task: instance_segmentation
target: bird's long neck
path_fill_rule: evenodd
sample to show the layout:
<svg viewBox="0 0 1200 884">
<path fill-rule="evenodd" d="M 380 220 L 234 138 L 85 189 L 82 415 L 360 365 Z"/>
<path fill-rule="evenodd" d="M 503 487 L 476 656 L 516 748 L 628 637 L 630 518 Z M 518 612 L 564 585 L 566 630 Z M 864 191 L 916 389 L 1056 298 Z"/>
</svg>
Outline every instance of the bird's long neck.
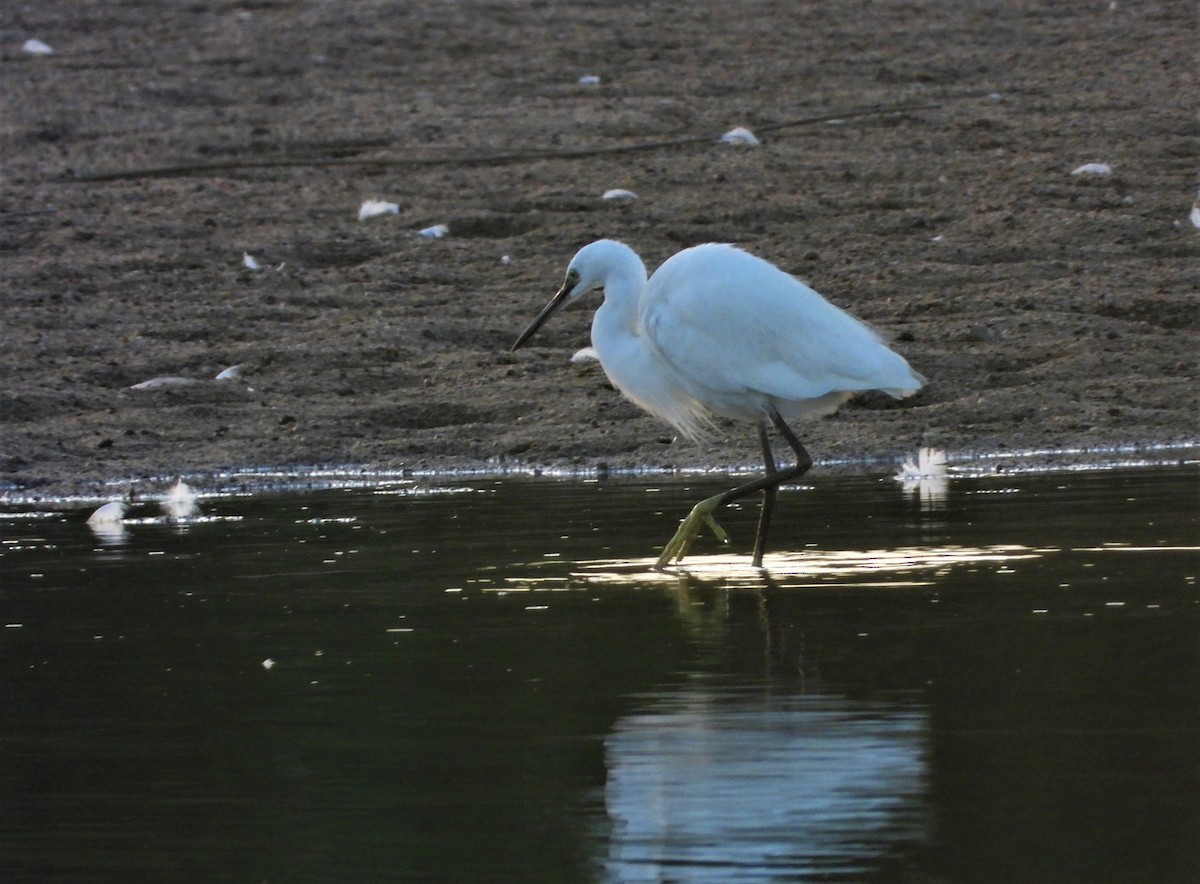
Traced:
<svg viewBox="0 0 1200 884">
<path fill-rule="evenodd" d="M 678 428 L 684 434 L 695 437 L 703 421 L 703 407 L 680 381 L 678 373 L 662 356 L 642 326 L 642 301 L 647 284 L 645 268 L 640 259 L 630 250 L 631 261 L 622 261 L 606 274 L 604 288 L 605 300 L 594 316 L 591 331 L 592 343 L 606 376 L 622 394 L 640 407 Z"/>
<path fill-rule="evenodd" d="M 617 336 L 638 334 L 639 302 L 647 281 L 645 267 L 640 258 L 630 249 L 626 259 L 611 267 L 604 281 L 604 301 L 594 316 L 592 337 L 594 346 L 599 346 L 598 338 L 603 339 L 604 335 L 598 335 L 597 331 L 604 329 Z"/>
<path fill-rule="evenodd" d="M 603 303 L 594 314 L 591 329 L 592 345 L 608 378 L 623 394 L 639 403 L 637 379 L 653 369 L 646 362 L 648 351 L 640 334 L 639 303 L 646 279 L 644 268 L 624 268 L 622 273 L 609 275 L 605 282 Z"/>
</svg>

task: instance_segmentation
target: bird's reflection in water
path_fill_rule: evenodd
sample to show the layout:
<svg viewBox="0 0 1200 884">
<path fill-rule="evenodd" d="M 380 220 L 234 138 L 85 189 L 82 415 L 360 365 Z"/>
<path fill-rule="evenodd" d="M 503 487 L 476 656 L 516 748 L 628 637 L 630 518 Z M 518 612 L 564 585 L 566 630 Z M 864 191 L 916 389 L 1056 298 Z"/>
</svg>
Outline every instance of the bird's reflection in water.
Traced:
<svg viewBox="0 0 1200 884">
<path fill-rule="evenodd" d="M 605 803 L 611 827 L 604 864 L 610 881 L 756 881 L 828 876 L 862 876 L 877 870 L 897 848 L 925 839 L 927 718 L 921 708 L 850 700 L 826 695 L 773 695 L 771 691 L 723 688 L 700 681 L 648 699 L 646 709 L 618 720 L 605 745 L 607 772 Z"/>
<path fill-rule="evenodd" d="M 604 744 L 607 772 L 604 799 L 609 828 L 603 841 L 605 877 L 614 881 L 754 881 L 872 877 L 892 870 L 905 850 L 926 842 L 928 722 L 926 708 L 909 700 L 854 699 L 822 691 L 806 679 L 803 643 L 790 637 L 788 622 L 774 610 L 782 589 L 775 577 L 761 570 L 752 580 L 747 574 L 733 594 L 727 581 L 682 573 L 664 587 L 671 594 L 692 639 L 713 658 L 711 667 L 702 662 L 683 685 L 643 698 L 639 710 L 618 720 Z M 730 610 L 731 599 L 750 590 L 755 597 L 752 653 L 761 653 L 762 669 L 733 679 L 718 674 L 747 645 L 746 622 Z"/>
<path fill-rule="evenodd" d="M 743 556 L 690 556 L 686 568 L 656 571 L 652 559 L 576 562 L 569 577 L 516 581 L 530 592 L 564 582 L 571 588 L 641 588 L 668 592 L 697 654 L 695 668 L 681 685 L 640 698 L 635 711 L 618 719 L 605 741 L 607 828 L 599 842 L 606 879 L 616 881 L 738 881 L 885 878 L 928 844 L 928 778 L 929 713 L 912 695 L 862 698 L 835 693 L 819 675 L 819 661 L 805 659 L 803 625 L 776 610 L 783 600 L 826 617 L 863 591 L 929 592 L 947 575 L 961 568 L 1001 568 L 1054 555 L 1059 550 L 1010 544 L 983 546 L 947 544 L 873 549 L 808 549 L 767 555 L 763 568 L 753 568 Z M 736 613 L 746 611 L 747 596 L 753 597 L 754 624 Z"/>
</svg>

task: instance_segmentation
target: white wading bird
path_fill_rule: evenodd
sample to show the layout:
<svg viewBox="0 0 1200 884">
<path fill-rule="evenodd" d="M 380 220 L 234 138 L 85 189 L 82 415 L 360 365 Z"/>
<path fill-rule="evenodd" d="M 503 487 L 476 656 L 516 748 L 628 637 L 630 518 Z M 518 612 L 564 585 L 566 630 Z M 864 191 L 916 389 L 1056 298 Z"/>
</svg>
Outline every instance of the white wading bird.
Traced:
<svg viewBox="0 0 1200 884">
<path fill-rule="evenodd" d="M 705 524 L 724 542 L 727 536 L 712 517 L 717 508 L 761 490 L 763 499 L 752 563 L 760 568 L 778 486 L 804 474 L 814 462 L 786 421 L 831 413 L 856 392 L 878 389 L 898 399 L 916 392 L 925 381 L 870 328 L 773 264 L 730 245 L 704 244 L 674 254 L 648 279 L 643 261 L 629 246 L 613 240 L 599 240 L 580 249 L 570 262 L 562 288 L 519 336 L 511 350 L 523 346 L 553 313 L 595 289 L 603 289 L 604 300 L 592 319 L 591 341 L 603 369 L 614 386 L 637 405 L 694 439 L 711 424 L 714 414 L 757 424 L 766 475 L 696 504 L 662 552 L 656 568 L 682 559 Z M 796 463 L 784 469 L 777 468 L 768 439 L 767 424 L 772 424 L 795 453 Z"/>
</svg>

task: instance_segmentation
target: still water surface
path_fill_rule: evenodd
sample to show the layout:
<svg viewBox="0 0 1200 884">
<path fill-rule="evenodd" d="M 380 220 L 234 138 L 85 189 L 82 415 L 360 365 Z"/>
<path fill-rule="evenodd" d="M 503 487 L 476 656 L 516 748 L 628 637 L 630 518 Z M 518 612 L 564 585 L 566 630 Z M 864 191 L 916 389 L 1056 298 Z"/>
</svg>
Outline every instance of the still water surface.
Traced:
<svg viewBox="0 0 1200 884">
<path fill-rule="evenodd" d="M 956 480 L 922 494 L 882 477 L 826 477 L 782 495 L 766 574 L 747 566 L 754 507 L 726 515 L 734 550 L 704 540 L 688 575 L 651 574 L 646 567 L 692 502 L 720 489 L 720 482 L 477 480 L 449 488 L 395 483 L 384 488 L 206 500 L 203 519 L 168 526 L 147 506 L 113 536 L 93 535 L 79 514 L 7 513 L 0 522 L 0 869 L 4 881 L 770 881 L 825 880 L 1182 881 L 1200 878 L 1200 644 L 1197 470 L 1182 468 Z"/>
</svg>

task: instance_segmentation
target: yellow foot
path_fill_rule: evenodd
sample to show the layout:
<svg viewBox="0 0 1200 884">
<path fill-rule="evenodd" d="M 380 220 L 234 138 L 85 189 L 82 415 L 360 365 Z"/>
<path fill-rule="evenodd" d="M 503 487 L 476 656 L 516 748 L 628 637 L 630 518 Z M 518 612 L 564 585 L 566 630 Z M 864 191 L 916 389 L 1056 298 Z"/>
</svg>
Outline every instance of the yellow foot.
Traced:
<svg viewBox="0 0 1200 884">
<path fill-rule="evenodd" d="M 666 546 L 656 563 L 655 568 L 660 570 L 673 561 L 679 563 L 688 552 L 692 544 L 705 526 L 709 527 L 717 538 L 723 543 L 728 542 L 728 535 L 716 522 L 712 514 L 720 505 L 721 495 L 716 495 L 695 505 Z"/>
</svg>

